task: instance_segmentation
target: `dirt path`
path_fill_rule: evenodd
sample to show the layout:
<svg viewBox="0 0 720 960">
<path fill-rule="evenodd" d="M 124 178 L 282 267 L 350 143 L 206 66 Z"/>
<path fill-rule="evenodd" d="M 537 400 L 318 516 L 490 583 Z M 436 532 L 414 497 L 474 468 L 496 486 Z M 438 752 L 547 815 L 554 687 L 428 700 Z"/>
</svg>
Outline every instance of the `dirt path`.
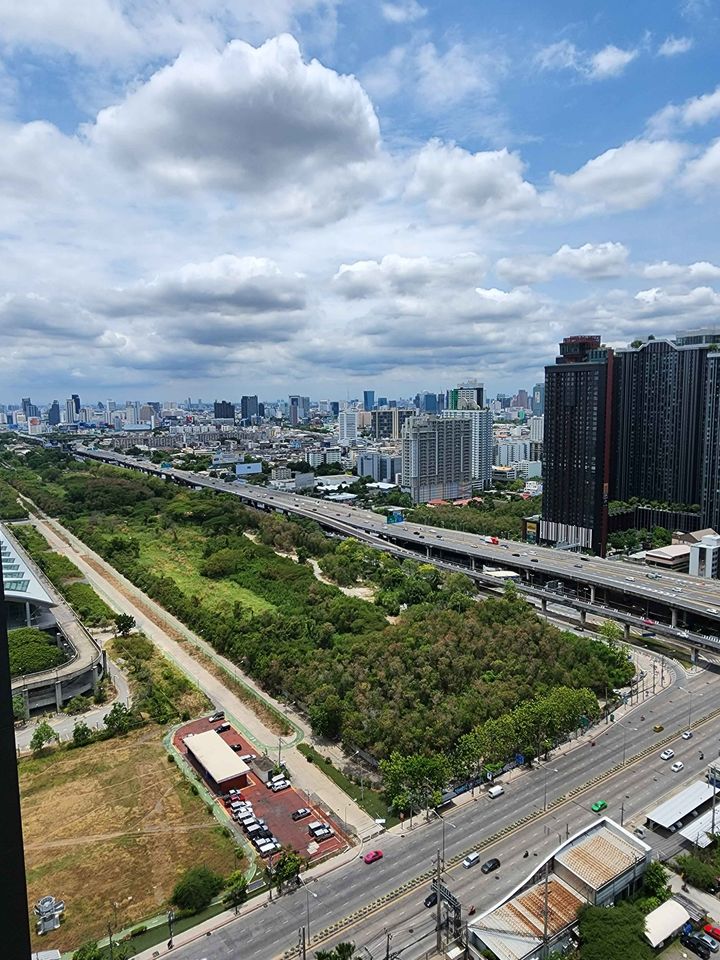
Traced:
<svg viewBox="0 0 720 960">
<path fill-rule="evenodd" d="M 59 523 L 55 520 L 31 516 L 31 521 L 46 538 L 54 550 L 72 560 L 103 599 L 115 610 L 129 613 L 149 639 L 219 707 L 224 709 L 243 733 L 262 750 L 273 755 L 278 746 L 278 736 L 228 684 L 208 670 L 193 654 L 199 650 L 202 657 L 209 657 L 259 697 L 287 717 L 295 732 L 292 740 L 284 740 L 283 756 L 297 786 L 318 795 L 342 820 L 346 819 L 362 837 L 377 831 L 377 827 L 373 819 L 332 781 L 310 764 L 296 748 L 296 744 L 311 737 L 311 731 L 305 720 L 261 691 L 256 684 L 229 661 L 215 653 L 208 644 L 136 587 Z M 346 759 L 338 747 L 322 749 L 336 756 L 338 762 Z"/>
</svg>

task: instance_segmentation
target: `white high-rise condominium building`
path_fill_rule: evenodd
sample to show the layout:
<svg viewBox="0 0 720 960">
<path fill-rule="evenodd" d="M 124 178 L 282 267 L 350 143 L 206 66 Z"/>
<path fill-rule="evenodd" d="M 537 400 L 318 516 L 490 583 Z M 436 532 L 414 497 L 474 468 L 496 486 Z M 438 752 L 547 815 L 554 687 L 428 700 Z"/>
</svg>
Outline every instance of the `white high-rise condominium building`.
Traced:
<svg viewBox="0 0 720 960">
<path fill-rule="evenodd" d="M 471 477 L 474 485 L 485 489 L 491 487 L 493 458 L 493 415 L 489 409 L 459 409 L 443 411 L 441 415 L 442 419 L 464 419 L 469 421 L 471 426 Z"/>
<path fill-rule="evenodd" d="M 455 499 L 467 497 L 471 490 L 471 421 L 465 417 L 445 418 L 433 415 L 410 417 L 405 423 L 402 432 L 402 488 L 411 495 L 413 502 L 420 503 L 436 499 Z"/>
<path fill-rule="evenodd" d="M 65 422 L 69 424 L 76 422 L 76 412 L 74 399 L 68 398 L 65 402 Z"/>
<path fill-rule="evenodd" d="M 338 417 L 339 435 L 339 441 L 341 445 L 347 445 L 357 440 L 357 411 L 352 409 L 345 409 L 340 412 Z"/>
<path fill-rule="evenodd" d="M 530 435 L 530 440 L 533 442 L 543 442 L 544 430 L 544 415 L 531 417 L 529 421 Z"/>
</svg>

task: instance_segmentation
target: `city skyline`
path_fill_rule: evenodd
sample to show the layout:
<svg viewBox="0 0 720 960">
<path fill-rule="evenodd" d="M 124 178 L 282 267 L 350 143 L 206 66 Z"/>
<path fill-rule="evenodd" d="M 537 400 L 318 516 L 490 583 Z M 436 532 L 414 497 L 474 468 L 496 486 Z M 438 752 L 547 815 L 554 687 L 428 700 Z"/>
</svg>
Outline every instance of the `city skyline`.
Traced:
<svg viewBox="0 0 720 960">
<path fill-rule="evenodd" d="M 555 344 L 575 330 L 601 330 L 608 346 L 624 346 L 632 336 L 663 335 L 703 325 L 719 312 L 720 253 L 714 214 L 720 174 L 720 93 L 715 59 L 720 20 L 709 3 L 589 3 L 582 23 L 567 0 L 542 9 L 528 2 L 481 10 L 468 0 L 447 4 L 401 1 L 356 5 L 325 0 L 293 0 L 260 8 L 209 0 L 190 13 L 176 2 L 150 6 L 101 2 L 33 19 L 15 4 L 0 11 L 5 85 L 3 108 L 6 255 L 0 268 L 1 381 L 8 395 L 116 394 L 226 397 L 241 380 L 263 396 L 293 390 L 339 396 L 380 383 L 387 394 L 404 394 L 416 383 L 443 385 L 476 372 L 497 390 L 538 382 Z"/>
</svg>

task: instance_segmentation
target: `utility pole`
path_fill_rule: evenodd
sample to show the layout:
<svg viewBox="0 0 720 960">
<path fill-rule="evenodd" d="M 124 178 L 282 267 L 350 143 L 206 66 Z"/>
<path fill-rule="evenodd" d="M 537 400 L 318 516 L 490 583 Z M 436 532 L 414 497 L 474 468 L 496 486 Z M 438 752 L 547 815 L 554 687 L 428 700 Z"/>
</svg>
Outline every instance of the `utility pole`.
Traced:
<svg viewBox="0 0 720 960">
<path fill-rule="evenodd" d="M 623 826 L 624 820 L 624 801 L 622 801 L 621 804 L 621 826 Z"/>
<path fill-rule="evenodd" d="M 299 945 L 300 947 L 302 960 L 306 960 L 307 955 L 306 952 L 306 932 L 305 927 L 302 927 L 299 934 Z"/>
<path fill-rule="evenodd" d="M 386 934 L 386 945 L 385 960 L 390 960 L 390 943 L 392 939 L 392 935 L 389 931 Z"/>
<path fill-rule="evenodd" d="M 713 789 L 712 798 L 712 811 L 711 834 L 714 838 L 715 832 L 716 797 L 716 769 L 714 765 L 709 765 L 709 773 L 712 778 L 712 785 Z"/>
<path fill-rule="evenodd" d="M 441 854 L 439 848 L 437 852 L 436 869 L 437 899 L 436 906 L 436 945 L 438 953 L 441 953 L 442 949 L 441 912 L 441 906 L 442 900 L 440 891 L 441 877 Z"/>
</svg>

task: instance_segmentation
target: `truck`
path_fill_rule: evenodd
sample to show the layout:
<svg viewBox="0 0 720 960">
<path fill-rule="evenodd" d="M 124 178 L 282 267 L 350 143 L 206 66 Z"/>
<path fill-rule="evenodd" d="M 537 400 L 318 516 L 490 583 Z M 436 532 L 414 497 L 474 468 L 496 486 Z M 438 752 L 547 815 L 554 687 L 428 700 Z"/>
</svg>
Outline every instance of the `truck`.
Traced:
<svg viewBox="0 0 720 960">
<path fill-rule="evenodd" d="M 499 538 L 495 536 L 482 536 L 483 541 L 489 544 L 495 545 L 499 545 Z"/>
<path fill-rule="evenodd" d="M 485 567 L 483 569 L 483 573 L 492 577 L 500 581 L 505 581 L 509 580 L 514 581 L 520 581 L 520 576 L 516 571 L 493 569 Z"/>
</svg>

